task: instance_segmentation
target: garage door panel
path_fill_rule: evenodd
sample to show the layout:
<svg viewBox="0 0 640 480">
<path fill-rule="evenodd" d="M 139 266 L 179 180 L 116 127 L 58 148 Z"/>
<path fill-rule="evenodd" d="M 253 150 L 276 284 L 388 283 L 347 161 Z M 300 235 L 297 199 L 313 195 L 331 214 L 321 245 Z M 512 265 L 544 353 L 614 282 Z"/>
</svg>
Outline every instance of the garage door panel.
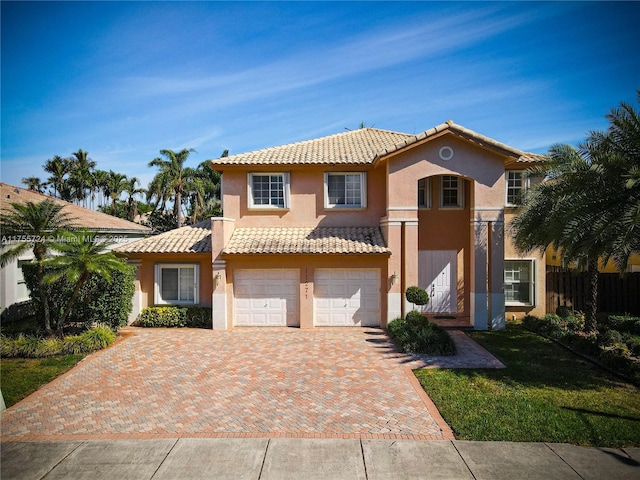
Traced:
<svg viewBox="0 0 640 480">
<path fill-rule="evenodd" d="M 318 326 L 380 326 L 380 269 L 317 269 L 314 275 L 314 324 Z"/>
<path fill-rule="evenodd" d="M 248 269 L 244 270 L 237 270 L 234 274 L 235 320 L 234 324 L 238 326 L 290 326 L 299 325 L 299 271 L 291 269 Z"/>
</svg>

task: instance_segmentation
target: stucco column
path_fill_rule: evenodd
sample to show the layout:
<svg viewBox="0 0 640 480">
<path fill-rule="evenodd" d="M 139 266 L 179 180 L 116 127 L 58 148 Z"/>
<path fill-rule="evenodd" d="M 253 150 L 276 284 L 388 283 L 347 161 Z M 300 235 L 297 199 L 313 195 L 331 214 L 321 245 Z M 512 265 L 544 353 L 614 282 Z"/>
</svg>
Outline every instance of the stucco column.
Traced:
<svg viewBox="0 0 640 480">
<path fill-rule="evenodd" d="M 490 223 L 491 228 L 490 233 L 490 297 L 490 329 L 505 329 L 505 308 L 504 285 L 504 223 L 501 218 Z"/>
<path fill-rule="evenodd" d="M 387 296 L 387 324 L 394 319 L 402 315 L 402 297 L 401 288 L 402 258 L 401 254 L 402 250 L 402 223 L 398 221 L 391 221 L 386 217 L 381 220 L 380 227 L 387 246 L 391 252 L 388 263 Z"/>
<path fill-rule="evenodd" d="M 416 218 L 415 220 L 407 220 L 403 222 L 404 229 L 403 236 L 404 243 L 403 248 L 403 267 L 402 298 L 404 305 L 403 314 L 406 315 L 406 313 L 413 309 L 413 304 L 407 301 L 404 293 L 409 286 L 418 286 L 418 222 Z"/>
<path fill-rule="evenodd" d="M 488 298 L 487 294 L 488 266 L 488 247 L 489 243 L 488 226 L 487 222 L 479 218 L 472 219 L 471 238 L 471 279 L 472 281 L 470 291 L 471 322 L 475 329 L 480 330 L 486 330 L 488 327 Z"/>
<path fill-rule="evenodd" d="M 212 247 L 212 268 L 213 282 L 212 305 L 212 322 L 214 330 L 226 330 L 231 326 L 232 322 L 231 318 L 232 314 L 227 307 L 228 303 L 227 298 L 229 289 L 227 283 L 227 262 L 221 258 L 221 253 L 231 237 L 234 229 L 234 220 L 222 217 L 213 217 L 211 229 L 212 233 L 211 241 Z"/>
</svg>

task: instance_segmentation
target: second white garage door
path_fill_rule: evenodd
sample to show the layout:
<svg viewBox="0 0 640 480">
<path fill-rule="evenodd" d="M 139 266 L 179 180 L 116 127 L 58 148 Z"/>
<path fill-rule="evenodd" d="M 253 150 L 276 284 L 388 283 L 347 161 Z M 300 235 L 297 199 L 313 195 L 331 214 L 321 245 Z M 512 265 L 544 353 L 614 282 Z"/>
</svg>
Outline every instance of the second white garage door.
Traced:
<svg viewBox="0 0 640 480">
<path fill-rule="evenodd" d="M 235 270 L 234 276 L 235 318 L 234 324 L 238 326 L 299 326 L 299 270 L 281 269 L 248 269 L 246 270 Z"/>
<path fill-rule="evenodd" d="M 314 275 L 314 325 L 319 326 L 380 326 L 380 269 L 316 269 Z"/>
</svg>

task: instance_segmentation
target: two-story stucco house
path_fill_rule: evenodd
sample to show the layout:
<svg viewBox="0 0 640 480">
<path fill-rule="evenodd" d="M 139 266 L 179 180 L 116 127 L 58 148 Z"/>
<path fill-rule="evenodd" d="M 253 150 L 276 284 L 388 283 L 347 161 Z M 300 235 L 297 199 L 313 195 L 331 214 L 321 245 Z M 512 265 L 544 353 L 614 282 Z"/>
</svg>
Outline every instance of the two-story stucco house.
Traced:
<svg viewBox="0 0 640 480">
<path fill-rule="evenodd" d="M 404 300 L 405 289 L 416 284 L 427 290 L 431 299 L 422 312 L 441 323 L 483 329 L 504 327 L 505 315 L 544 314 L 545 266 L 543 256 L 518 257 L 505 233 L 505 224 L 515 212 L 513 207 L 529 182 L 525 170 L 542 158 L 498 142 L 448 121 L 417 136 L 367 127 L 321 138 L 215 159 L 212 165 L 222 173 L 223 216 L 118 248 L 139 266 L 139 285 L 143 306 L 169 304 L 212 306 L 214 329 L 227 329 L 237 326 L 297 326 L 304 328 L 327 326 L 383 326 L 414 307 Z"/>
</svg>

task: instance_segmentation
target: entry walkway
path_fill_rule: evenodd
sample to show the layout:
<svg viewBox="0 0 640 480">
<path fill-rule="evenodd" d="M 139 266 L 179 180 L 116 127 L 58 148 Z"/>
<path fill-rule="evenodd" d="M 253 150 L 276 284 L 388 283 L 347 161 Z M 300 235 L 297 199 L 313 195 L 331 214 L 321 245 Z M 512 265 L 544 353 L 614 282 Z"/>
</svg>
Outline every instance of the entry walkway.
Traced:
<svg viewBox="0 0 640 480">
<path fill-rule="evenodd" d="M 89 479 L 93 480 L 242 479 L 268 480 L 283 479 L 310 480 L 379 480 L 481 479 L 502 480 L 533 479 L 637 480 L 640 476 L 640 449 L 604 449 L 580 447 L 563 444 L 405 440 L 256 438 L 236 439 L 167 439 L 150 440 L 110 440 L 39 442 L 11 442 L 2 444 L 0 477 L 4 480 L 20 480 Z"/>
</svg>

